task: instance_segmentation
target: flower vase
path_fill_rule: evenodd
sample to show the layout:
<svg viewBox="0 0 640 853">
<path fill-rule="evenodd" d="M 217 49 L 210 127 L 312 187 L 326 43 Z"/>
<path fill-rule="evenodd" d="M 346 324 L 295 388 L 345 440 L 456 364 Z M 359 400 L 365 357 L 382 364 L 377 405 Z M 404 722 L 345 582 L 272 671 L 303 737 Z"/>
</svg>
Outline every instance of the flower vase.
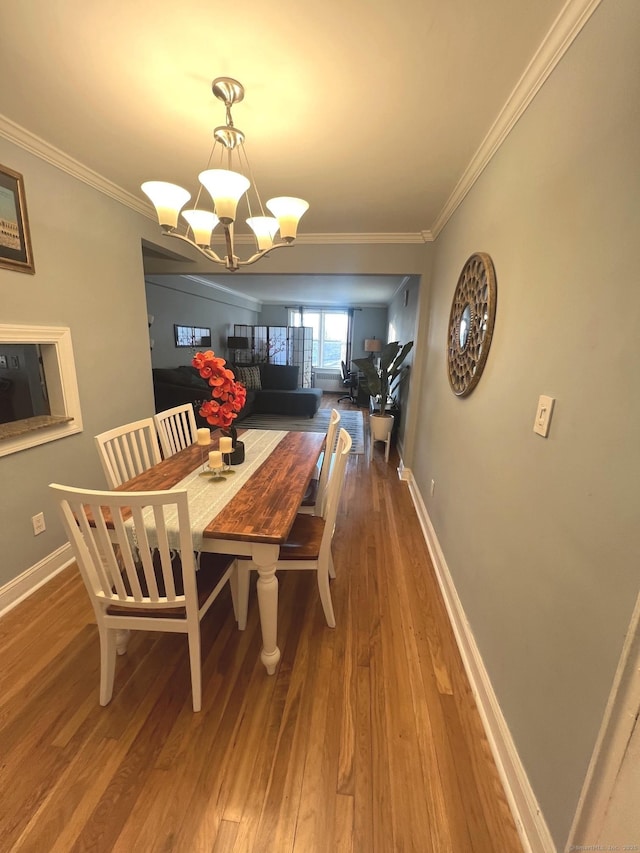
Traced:
<svg viewBox="0 0 640 853">
<path fill-rule="evenodd" d="M 245 461 L 245 447 L 243 441 L 237 440 L 230 456 L 230 465 L 239 465 Z"/>
<path fill-rule="evenodd" d="M 245 460 L 245 448 L 244 443 L 237 438 L 237 430 L 233 428 L 230 430 L 223 430 L 223 434 L 232 438 L 232 450 L 231 454 L 225 454 L 225 460 L 231 465 L 235 465 L 242 464 Z"/>
</svg>

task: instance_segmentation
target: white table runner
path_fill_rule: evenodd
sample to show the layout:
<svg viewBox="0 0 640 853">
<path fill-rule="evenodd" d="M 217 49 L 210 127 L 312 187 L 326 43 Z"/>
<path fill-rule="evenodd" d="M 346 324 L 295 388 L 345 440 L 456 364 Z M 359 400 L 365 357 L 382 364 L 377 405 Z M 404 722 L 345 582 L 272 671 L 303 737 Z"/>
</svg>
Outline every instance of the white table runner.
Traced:
<svg viewBox="0 0 640 853">
<path fill-rule="evenodd" d="M 173 487 L 170 491 L 187 489 L 194 552 L 202 551 L 204 529 L 237 493 L 269 456 L 286 435 L 287 431 L 249 430 L 241 435 L 241 440 L 245 446 L 245 462 L 237 466 L 232 466 L 233 474 L 226 475 L 224 480 L 212 480 L 211 476 L 202 475 L 203 467 L 202 463 Z M 175 507 L 165 507 L 165 522 L 169 547 L 179 551 L 178 517 Z M 157 545 L 153 508 L 146 508 L 143 513 L 144 524 L 149 546 L 154 549 Z M 137 547 L 135 532 L 130 521 L 125 524 L 129 529 L 132 546 Z M 208 450 L 204 448 L 203 459 L 208 469 Z"/>
</svg>

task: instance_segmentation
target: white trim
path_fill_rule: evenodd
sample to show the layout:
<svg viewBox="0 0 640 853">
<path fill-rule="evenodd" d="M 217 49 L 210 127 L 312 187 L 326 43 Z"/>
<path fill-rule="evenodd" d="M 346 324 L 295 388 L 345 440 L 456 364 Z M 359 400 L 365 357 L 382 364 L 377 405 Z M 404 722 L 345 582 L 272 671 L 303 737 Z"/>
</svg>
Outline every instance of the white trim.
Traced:
<svg viewBox="0 0 640 853">
<path fill-rule="evenodd" d="M 93 188 L 151 220 L 157 222 L 157 216 L 151 203 L 130 193 L 111 181 L 0 113 L 0 136 L 6 139 Z M 296 240 L 298 244 L 417 244 L 421 244 L 433 241 L 434 237 L 429 229 L 416 232 L 382 233 L 299 234 Z M 237 244 L 254 243 L 255 239 L 250 235 L 238 235 L 234 236 Z"/>
<path fill-rule="evenodd" d="M 413 482 L 413 477 L 412 470 L 406 467 L 401 457 L 400 462 L 397 470 L 399 479 L 402 481 Z"/>
<path fill-rule="evenodd" d="M 296 239 L 296 244 L 329 244 L 333 245 L 342 244 L 422 244 L 433 241 L 434 237 L 428 229 L 420 232 L 376 233 L 331 233 L 317 234 L 301 233 Z"/>
<path fill-rule="evenodd" d="M 562 58 L 601 0 L 568 0 L 564 6 L 494 122 L 431 228 L 409 233 L 317 234 L 300 234 L 297 243 L 304 244 L 428 243 L 435 240 L 545 81 Z M 108 196 L 152 220 L 158 221 L 151 203 L 133 195 L 6 117 L 0 114 L 0 135 Z M 244 240 L 238 235 L 235 242 L 240 243 Z"/>
<path fill-rule="evenodd" d="M 0 588 L 0 618 L 73 562 L 74 558 L 69 543 L 65 544 L 19 575 Z"/>
<path fill-rule="evenodd" d="M 579 849 L 580 839 L 599 838 L 609 802 L 635 725 L 640 706 L 640 595 L 636 602 L 614 678 L 613 684 L 583 786 L 567 843 L 567 849 Z"/>
<path fill-rule="evenodd" d="M 225 293 L 238 299 L 239 298 L 256 306 L 255 310 L 259 311 L 262 304 L 261 301 L 252 296 L 246 295 L 238 291 L 210 279 L 205 278 L 201 275 L 189 274 L 190 275 L 183 274 L 179 277 L 190 280 L 207 287 L 215 290 L 221 293 Z M 156 284 L 151 274 L 147 278 L 150 283 Z"/>
<path fill-rule="evenodd" d="M 550 30 L 520 78 L 486 136 L 483 140 L 431 228 L 432 239 L 437 237 L 484 170 L 546 80 L 550 75 L 599 4 L 602 0 L 568 0 L 556 19 Z"/>
<path fill-rule="evenodd" d="M 413 477 L 408 477 L 410 492 L 433 564 L 461 656 L 488 740 L 525 853 L 556 853 L 556 849 L 501 710 L 447 565 L 446 560 L 426 508 Z"/>
<path fill-rule="evenodd" d="M 72 418 L 67 422 L 26 433 L 10 438 L 3 438 L 0 442 L 0 457 L 81 432 L 83 428 L 78 388 L 70 329 L 65 327 L 41 326 L 31 326 L 11 324 L 0 324 L 0 342 L 10 344 L 40 344 L 42 348 L 42 356 L 51 411 L 52 415 Z"/>
<path fill-rule="evenodd" d="M 0 135 L 43 160 L 108 196 L 157 222 L 157 218 L 150 203 L 133 195 L 44 140 L 4 116 L 0 114 Z"/>
</svg>

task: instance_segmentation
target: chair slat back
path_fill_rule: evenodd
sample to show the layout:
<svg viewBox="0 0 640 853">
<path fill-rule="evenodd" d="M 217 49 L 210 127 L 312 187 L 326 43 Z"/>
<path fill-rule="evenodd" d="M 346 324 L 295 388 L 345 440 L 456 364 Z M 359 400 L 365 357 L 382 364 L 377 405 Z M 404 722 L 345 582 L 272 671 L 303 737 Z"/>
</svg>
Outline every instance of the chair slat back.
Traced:
<svg viewBox="0 0 640 853">
<path fill-rule="evenodd" d="M 158 413 L 154 417 L 163 457 L 168 458 L 183 449 L 195 443 L 197 438 L 197 427 L 192 403 L 186 403 Z"/>
<path fill-rule="evenodd" d="M 84 581 L 95 608 L 115 604 L 144 609 L 161 609 L 185 605 L 187 612 L 197 612 L 197 601 L 193 547 L 186 490 L 153 492 L 107 492 L 79 489 L 52 483 L 49 487 L 55 492 L 59 501 L 63 523 Z M 172 559 L 172 549 L 179 549 L 181 568 Z"/>
<path fill-rule="evenodd" d="M 331 413 L 329 424 L 326 437 L 325 446 L 318 484 L 315 515 L 324 515 L 324 505 L 326 497 L 326 490 L 330 473 L 338 431 L 338 426 L 341 420 L 339 410 L 333 409 Z"/>
<path fill-rule="evenodd" d="M 320 550 L 321 555 L 326 549 L 330 548 L 335 526 L 339 504 L 343 487 L 347 461 L 352 445 L 352 438 L 344 428 L 340 428 L 338 436 L 334 460 L 330 470 L 326 493 L 325 507 L 323 515 L 325 521 L 325 525 Z"/>
<path fill-rule="evenodd" d="M 113 489 L 161 461 L 158 439 L 153 418 L 148 418 L 120 426 L 95 436 L 95 441 L 109 489 Z"/>
</svg>

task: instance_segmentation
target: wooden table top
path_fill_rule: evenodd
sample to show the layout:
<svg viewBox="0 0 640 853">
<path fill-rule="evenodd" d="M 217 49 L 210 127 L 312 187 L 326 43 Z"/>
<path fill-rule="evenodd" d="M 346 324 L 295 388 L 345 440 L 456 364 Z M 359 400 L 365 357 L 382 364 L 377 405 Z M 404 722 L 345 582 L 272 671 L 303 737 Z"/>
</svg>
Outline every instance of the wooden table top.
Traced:
<svg viewBox="0 0 640 853">
<path fill-rule="evenodd" d="M 312 432 L 288 432 L 267 459 L 254 473 L 248 481 L 206 527 L 203 534 L 205 539 L 230 539 L 279 545 L 286 540 L 311 477 L 324 442 L 325 434 Z M 118 491 L 150 491 L 170 489 L 202 463 L 202 447 L 192 445 L 119 486 Z M 217 433 L 213 432 L 212 448 L 217 447 Z"/>
</svg>

